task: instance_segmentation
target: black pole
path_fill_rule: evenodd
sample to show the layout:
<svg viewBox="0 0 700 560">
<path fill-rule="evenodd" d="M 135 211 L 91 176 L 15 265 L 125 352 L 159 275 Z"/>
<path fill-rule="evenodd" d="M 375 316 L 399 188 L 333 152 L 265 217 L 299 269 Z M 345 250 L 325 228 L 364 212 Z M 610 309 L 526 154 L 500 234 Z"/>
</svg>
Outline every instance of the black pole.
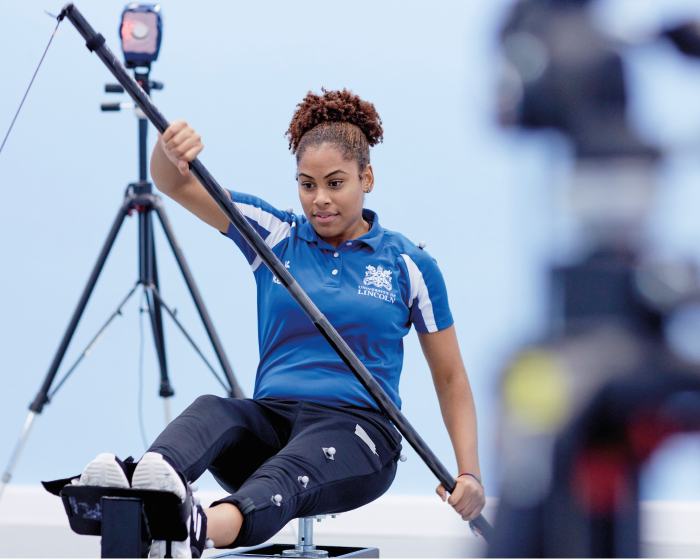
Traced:
<svg viewBox="0 0 700 560">
<path fill-rule="evenodd" d="M 141 281 L 144 286 L 154 285 L 159 289 L 152 211 L 153 207 L 151 203 L 137 206 L 139 214 L 139 240 L 141 276 Z M 160 386 L 159 395 L 164 398 L 169 398 L 175 394 L 168 376 L 161 303 L 147 291 L 149 313 L 160 371 Z M 152 192 L 151 185 L 148 181 L 148 155 L 147 144 L 148 120 L 140 116 L 138 120 L 139 178 L 139 192 L 148 194 Z M 149 69 L 144 72 L 135 72 L 135 80 L 147 94 L 150 93 L 150 82 Z"/>
<path fill-rule="evenodd" d="M 189 165 L 192 172 L 244 238 L 287 290 L 373 398 L 382 412 L 390 419 L 447 490 L 452 493 L 456 486 L 455 479 L 439 460 L 347 344 L 299 285 L 273 252 L 233 203 L 223 189 L 199 160 L 195 159 Z M 70 2 L 62 10 L 59 18 L 67 17 L 86 41 L 88 49 L 95 52 L 160 133 L 165 131 L 169 123 L 143 90 L 106 45 L 103 35 L 97 34 L 74 5 Z M 480 514 L 472 523 L 488 542 L 494 529 Z"/>
<path fill-rule="evenodd" d="M 169 380 L 165 348 L 165 339 L 162 315 L 162 306 L 159 300 L 148 295 L 150 305 L 153 312 L 151 317 L 153 333 L 159 360 L 161 372 L 161 383 L 159 394 L 162 398 L 167 398 L 174 395 L 174 390 Z M 151 234 L 150 238 L 151 246 L 151 275 L 154 286 L 158 289 L 160 288 L 157 269 L 156 251 L 153 227 L 153 216 L 152 207 L 147 210 L 149 223 Z"/>
<path fill-rule="evenodd" d="M 139 181 L 144 182 L 148 181 L 148 177 L 147 173 L 148 167 L 148 158 L 147 141 L 148 123 L 147 119 L 143 118 L 139 115 L 138 121 L 139 131 Z M 150 69 L 145 72 L 135 72 L 135 80 L 141 87 L 147 95 L 150 95 Z"/>
<path fill-rule="evenodd" d="M 147 173 L 148 165 L 147 142 L 148 121 L 146 119 L 138 118 L 139 132 L 139 180 L 143 182 L 148 181 Z"/>
<path fill-rule="evenodd" d="M 154 285 L 158 288 L 153 223 L 152 208 L 151 204 L 137 206 L 139 214 L 139 247 L 141 255 L 140 263 L 142 267 L 140 279 L 144 286 Z M 165 399 L 174 395 L 174 391 L 170 383 L 168 376 L 163 325 L 162 320 L 162 312 L 160 302 L 147 293 L 149 313 L 160 371 L 160 388 L 159 395 Z"/>
</svg>

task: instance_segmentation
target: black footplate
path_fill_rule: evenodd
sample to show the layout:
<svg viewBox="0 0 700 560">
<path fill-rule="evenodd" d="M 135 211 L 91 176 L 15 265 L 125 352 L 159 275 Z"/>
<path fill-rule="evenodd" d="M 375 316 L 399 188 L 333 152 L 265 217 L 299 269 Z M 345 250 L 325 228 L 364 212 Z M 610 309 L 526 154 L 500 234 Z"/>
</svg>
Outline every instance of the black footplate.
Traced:
<svg viewBox="0 0 700 560">
<path fill-rule="evenodd" d="M 141 534 L 155 540 L 182 541 L 188 537 L 189 531 L 187 524 L 191 509 L 190 500 L 183 502 L 173 493 L 154 490 L 137 490 L 139 489 L 71 485 L 69 479 L 44 484 L 47 490 L 61 497 L 72 531 L 82 535 L 101 535 L 103 518 L 105 510 L 105 499 L 112 498 L 119 501 L 140 501 L 142 524 Z M 63 481 L 63 486 L 59 491 L 58 488 Z"/>
</svg>

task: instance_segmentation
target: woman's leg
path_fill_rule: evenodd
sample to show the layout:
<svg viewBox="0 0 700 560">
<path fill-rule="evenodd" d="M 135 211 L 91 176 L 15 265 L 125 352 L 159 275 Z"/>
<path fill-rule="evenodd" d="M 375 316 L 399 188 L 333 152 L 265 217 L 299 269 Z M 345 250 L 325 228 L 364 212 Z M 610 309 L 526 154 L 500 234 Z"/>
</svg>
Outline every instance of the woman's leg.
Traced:
<svg viewBox="0 0 700 560">
<path fill-rule="evenodd" d="M 168 426 L 159 436 L 136 468 L 134 478 L 142 488 L 165 489 L 184 495 L 186 490 L 176 471 L 182 474 L 187 481 L 194 481 L 208 468 L 224 488 L 233 493 L 266 460 L 281 448 L 291 430 L 291 421 L 295 418 L 298 407 L 288 403 L 271 408 L 261 401 L 226 399 L 208 395 L 200 397 Z M 206 537 L 214 541 L 214 546 L 224 546 L 237 538 L 244 518 L 235 501 L 204 510 L 207 528 Z M 155 542 L 156 557 L 166 550 L 166 542 Z M 191 543 L 185 541 L 184 545 L 174 544 L 186 551 Z"/>
<path fill-rule="evenodd" d="M 284 432 L 289 430 L 279 428 L 279 418 L 270 414 L 265 406 L 254 400 L 222 398 L 210 394 L 198 398 L 186 410 L 170 423 L 154 442 L 148 451 L 158 453 L 190 482 L 197 480 L 208 468 L 229 492 L 233 492 L 268 458 L 278 452 L 285 444 Z"/>
<path fill-rule="evenodd" d="M 397 461 L 400 454 L 400 436 L 387 420 L 378 413 L 344 409 L 302 402 L 288 444 L 267 461 L 231 496 L 215 503 L 209 511 L 213 512 L 224 505 L 233 504 L 243 516 L 237 538 L 222 546 L 248 546 L 258 544 L 272 537 L 291 520 L 297 517 L 340 512 L 358 508 L 381 496 L 389 487 L 395 475 Z M 332 447 L 336 453 L 327 452 Z"/>
</svg>

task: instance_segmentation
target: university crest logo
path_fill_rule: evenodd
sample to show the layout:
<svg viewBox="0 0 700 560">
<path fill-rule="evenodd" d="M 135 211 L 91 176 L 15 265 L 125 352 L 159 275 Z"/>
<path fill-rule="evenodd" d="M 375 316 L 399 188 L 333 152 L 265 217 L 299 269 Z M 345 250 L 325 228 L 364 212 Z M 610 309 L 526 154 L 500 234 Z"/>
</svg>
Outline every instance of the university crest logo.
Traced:
<svg viewBox="0 0 700 560">
<path fill-rule="evenodd" d="M 388 290 L 392 290 L 391 278 L 392 272 L 391 270 L 384 270 L 381 265 L 376 268 L 370 265 L 366 267 L 367 272 L 363 282 L 366 286 L 374 285 L 378 288 L 382 288 Z"/>
</svg>

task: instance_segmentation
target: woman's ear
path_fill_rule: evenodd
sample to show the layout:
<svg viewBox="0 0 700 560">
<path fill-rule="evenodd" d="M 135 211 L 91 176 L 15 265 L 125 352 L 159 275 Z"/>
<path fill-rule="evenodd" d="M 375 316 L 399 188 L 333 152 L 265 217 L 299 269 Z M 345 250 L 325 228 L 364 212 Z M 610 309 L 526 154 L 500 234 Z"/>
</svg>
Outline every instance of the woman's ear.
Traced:
<svg viewBox="0 0 700 560">
<path fill-rule="evenodd" d="M 368 164 L 364 170 L 361 175 L 362 186 L 364 193 L 368 193 L 372 191 L 374 187 L 374 176 L 372 166 Z"/>
</svg>

